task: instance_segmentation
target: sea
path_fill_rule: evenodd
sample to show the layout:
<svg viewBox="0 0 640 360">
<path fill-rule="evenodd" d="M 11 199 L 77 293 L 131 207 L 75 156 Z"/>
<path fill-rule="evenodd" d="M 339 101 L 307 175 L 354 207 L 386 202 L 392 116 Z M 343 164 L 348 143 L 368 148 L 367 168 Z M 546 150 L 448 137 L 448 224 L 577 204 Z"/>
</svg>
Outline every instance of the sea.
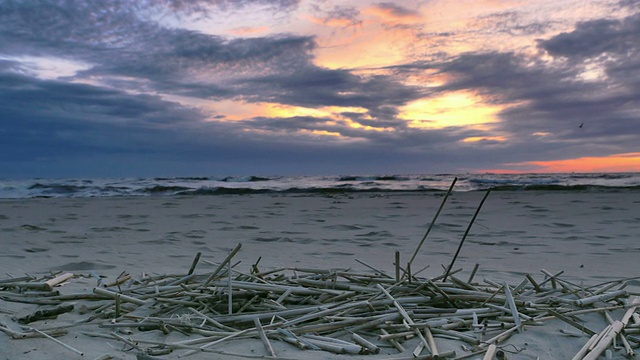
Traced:
<svg viewBox="0 0 640 360">
<path fill-rule="evenodd" d="M 561 173 L 497 174 L 493 173 L 455 174 L 428 174 L 408 175 L 402 174 L 380 175 L 287 176 L 218 176 L 182 177 L 126 178 L 46 179 L 42 178 L 21 180 L 0 179 L 0 199 L 86 197 L 151 196 L 185 196 L 271 193 L 330 194 L 365 192 L 418 192 L 447 191 L 455 181 L 452 191 L 588 191 L 592 192 L 615 191 L 640 191 L 640 173 Z"/>
</svg>

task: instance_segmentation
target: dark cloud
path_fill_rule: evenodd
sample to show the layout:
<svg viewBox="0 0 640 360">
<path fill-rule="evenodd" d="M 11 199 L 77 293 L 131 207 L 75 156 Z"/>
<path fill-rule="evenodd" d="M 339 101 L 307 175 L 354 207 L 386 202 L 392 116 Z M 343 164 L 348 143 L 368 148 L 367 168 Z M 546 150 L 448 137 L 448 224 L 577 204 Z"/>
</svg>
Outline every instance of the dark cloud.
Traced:
<svg viewBox="0 0 640 360">
<path fill-rule="evenodd" d="M 375 120 L 366 120 L 362 125 L 381 126 L 401 126 L 402 122 L 394 118 L 397 113 L 397 107 L 424 96 L 423 89 L 403 85 L 389 76 L 379 76 L 361 77 L 345 70 L 329 70 L 312 67 L 286 75 L 270 76 L 248 79 L 244 88 L 245 94 L 250 94 L 251 101 L 266 102 L 275 102 L 292 105 L 312 107 L 334 106 L 349 107 L 360 107 L 368 110 L 368 115 Z"/>
<path fill-rule="evenodd" d="M 381 2 L 374 5 L 378 9 L 388 12 L 394 16 L 399 18 L 408 17 L 408 18 L 419 17 L 421 16 L 420 12 L 415 10 L 409 9 L 407 8 L 392 2 Z"/>
<path fill-rule="evenodd" d="M 325 23 L 329 23 L 333 21 L 340 21 L 346 23 L 347 26 L 359 26 L 363 23 L 360 17 L 360 11 L 356 7 L 343 5 L 335 5 L 333 8 L 326 10 L 323 4 L 313 4 L 311 7 L 313 12 Z"/>
<path fill-rule="evenodd" d="M 164 101 L 157 97 L 146 95 L 131 95 L 124 92 L 106 89 L 88 85 L 35 79 L 13 73 L 0 73 L 0 122 L 2 131 L 7 140 L 2 142 L 2 157 L 11 157 L 15 152 L 30 153 L 65 154 L 78 148 L 110 150 L 119 149 L 123 150 L 136 148 L 148 137 L 148 133 L 161 129 L 183 128 L 194 121 L 202 118 L 202 114 L 175 103 Z M 136 132 L 140 138 L 135 140 Z M 38 145 L 32 147 L 28 144 Z"/>
<path fill-rule="evenodd" d="M 542 40 L 538 42 L 540 47 L 553 56 L 561 56 L 566 58 L 583 60 L 605 54 L 618 55 L 626 55 L 630 53 L 637 53 L 639 48 L 638 37 L 640 34 L 640 13 L 620 20 L 600 19 L 578 23 L 574 31 L 567 33 L 562 33 L 547 40 Z"/>
<path fill-rule="evenodd" d="M 207 12 L 208 8 L 215 7 L 225 11 L 252 6 L 259 6 L 273 9 L 277 11 L 289 11 L 296 8 L 299 4 L 300 0 L 147 0 L 146 4 L 151 7 L 160 5 L 165 6 L 174 11 L 179 11 L 187 13 L 198 13 Z"/>
<path fill-rule="evenodd" d="M 126 3 L 115 1 L 91 3 L 82 1 L 66 7 L 54 2 L 44 2 L 35 6 L 28 2 L 9 1 L 0 7 L 0 51 L 17 55 L 50 56 L 80 60 L 91 65 L 90 69 L 80 73 L 78 77 L 104 76 L 111 75 L 137 78 L 156 83 L 158 87 L 180 90 L 180 85 L 185 86 L 184 92 L 193 95 L 198 94 L 193 88 L 202 87 L 202 82 L 197 79 L 208 74 L 230 74 L 234 76 L 263 75 L 267 72 L 277 72 L 282 69 L 297 68 L 308 63 L 315 44 L 310 37 L 280 36 L 260 38 L 228 40 L 219 36 L 207 35 L 193 31 L 164 28 L 153 22 L 141 20 Z M 204 91 L 206 98 L 212 95 L 224 95 L 224 91 L 220 89 L 214 91 Z M 133 81 L 130 86 L 139 85 Z"/>
<path fill-rule="evenodd" d="M 522 14 L 516 11 L 507 11 L 482 16 L 470 22 L 469 28 L 472 28 L 474 35 L 493 36 L 497 33 L 507 34 L 511 36 L 520 36 L 543 35 L 552 28 L 556 24 L 553 22 L 542 22 L 536 21 L 532 22 L 528 22 L 523 18 Z"/>
</svg>

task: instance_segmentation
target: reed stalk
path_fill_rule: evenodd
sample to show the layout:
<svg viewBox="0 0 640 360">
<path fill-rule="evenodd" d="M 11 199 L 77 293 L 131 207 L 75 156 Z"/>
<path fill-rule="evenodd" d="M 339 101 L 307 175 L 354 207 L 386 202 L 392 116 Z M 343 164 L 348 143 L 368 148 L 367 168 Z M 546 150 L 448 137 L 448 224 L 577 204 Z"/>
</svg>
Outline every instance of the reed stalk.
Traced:
<svg viewBox="0 0 640 360">
<path fill-rule="evenodd" d="M 463 236 L 454 256 L 443 277 L 443 281 L 445 281 L 450 273 L 457 258 L 458 257 L 466 238 L 470 231 L 472 226 L 489 194 L 490 194 L 490 191 L 487 191 L 484 196 L 474 214 Z"/>
</svg>

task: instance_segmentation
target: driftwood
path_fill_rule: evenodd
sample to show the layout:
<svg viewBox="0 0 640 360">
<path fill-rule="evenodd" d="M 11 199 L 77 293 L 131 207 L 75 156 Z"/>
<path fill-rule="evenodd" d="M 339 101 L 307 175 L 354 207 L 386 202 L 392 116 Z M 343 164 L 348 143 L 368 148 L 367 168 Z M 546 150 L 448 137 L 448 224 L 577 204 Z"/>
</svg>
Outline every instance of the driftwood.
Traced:
<svg viewBox="0 0 640 360">
<path fill-rule="evenodd" d="M 77 311 L 87 317 L 72 324 L 26 327 L 13 322 L 0 323 L 0 330 L 12 339 L 23 339 L 33 336 L 46 337 L 78 355 L 83 352 L 62 342 L 70 327 L 83 326 L 81 334 L 123 343 L 138 353 L 138 358 L 149 358 L 180 350 L 176 357 L 183 358 L 198 352 L 215 352 L 219 344 L 246 338 L 259 339 L 264 346 L 264 353 L 254 355 L 276 358 L 276 345 L 339 354 L 385 354 L 391 359 L 500 358 L 502 344 L 511 337 L 526 341 L 525 328 L 544 325 L 551 321 L 568 324 L 577 330 L 565 330 L 557 336 L 574 336 L 565 341 L 584 341 L 585 336 L 592 336 L 572 360 L 593 360 L 607 351 L 618 351 L 629 357 L 635 356 L 633 347 L 640 345 L 640 300 L 623 280 L 587 287 L 574 284 L 562 277 L 562 272 L 552 273 L 541 269 L 544 278 L 538 280 L 530 273 L 514 284 L 487 279 L 475 280 L 479 265 L 475 265 L 469 277 L 456 276 L 462 269 L 445 268 L 446 273 L 428 277 L 420 277 L 399 266 L 400 258 L 395 258 L 397 269 L 396 278 L 359 260 L 366 270 L 334 269 L 283 268 L 259 272 L 255 263 L 246 274 L 230 262 L 240 248 L 238 244 L 212 273 L 196 274 L 196 266 L 202 256 L 199 252 L 185 273 L 178 274 L 135 277 L 123 272 L 114 282 L 100 278 L 99 285 L 84 293 L 63 294 L 52 288 L 75 277 L 64 274 L 37 279 L 31 277 L 0 281 L 0 301 L 25 303 L 34 308 L 28 315 L 12 317 L 18 322 L 29 325 L 60 314 Z M 189 338 L 178 341 L 154 341 L 135 336 L 149 331 L 178 332 Z M 576 316 L 601 313 L 608 325 L 600 331 L 588 327 Z M 457 342 L 464 353 L 458 355 L 443 339 Z M 625 312 L 617 321 L 615 312 Z M 614 341 L 622 345 L 617 349 L 611 345 Z"/>
<path fill-rule="evenodd" d="M 16 318 L 15 320 L 23 324 L 28 324 L 39 320 L 51 318 L 56 317 L 57 315 L 73 311 L 74 305 L 68 304 L 70 305 L 63 305 L 55 307 L 36 310 L 35 312 Z"/>
<path fill-rule="evenodd" d="M 198 275 L 195 271 L 197 255 L 187 273 L 138 278 L 126 274 L 111 282 L 104 281 L 89 293 L 61 294 L 40 286 L 18 286 L 30 281 L 6 282 L 0 297 L 31 304 L 35 301 L 58 304 L 40 307 L 27 315 L 13 318 L 23 323 L 34 323 L 75 309 L 69 301 L 86 303 L 81 307 L 90 313 L 90 318 L 68 326 L 81 325 L 128 332 L 162 331 L 165 335 L 177 330 L 190 337 L 186 340 L 161 343 L 162 351 L 144 344 L 159 345 L 146 339 L 124 337 L 115 332 L 82 332 L 88 336 L 98 336 L 122 342 L 136 349 L 143 357 L 183 349 L 180 358 L 202 351 L 213 352 L 218 344 L 248 337 L 258 339 L 264 344 L 265 356 L 276 357 L 275 343 L 279 342 L 302 350 L 309 349 L 340 354 L 379 354 L 384 350 L 398 352 L 394 359 L 412 352 L 416 359 L 454 358 L 496 358 L 500 345 L 510 337 L 526 337 L 522 330 L 530 326 L 539 326 L 551 321 L 565 322 L 575 328 L 574 333 L 565 330 L 560 335 L 594 335 L 573 360 L 595 359 L 610 348 L 615 338 L 627 356 L 632 355 L 640 331 L 639 300 L 627 289 L 624 281 L 601 285 L 595 289 L 580 287 L 563 279 L 560 273 L 542 272 L 546 278 L 538 280 L 528 273 L 516 286 L 483 278 L 481 283 L 473 281 L 479 266 L 474 267 L 468 281 L 449 273 L 447 282 L 442 275 L 426 278 L 401 276 L 400 282 L 378 270 L 365 265 L 373 274 L 365 271 L 283 268 L 259 276 L 235 270 L 223 271 L 221 265 L 211 274 Z M 0 330 L 13 339 L 32 337 L 64 337 L 67 329 L 38 330 L 0 324 Z M 589 328 L 575 317 L 594 312 L 603 314 L 610 324 L 599 333 Z M 451 339 L 470 346 L 467 354 L 456 355 L 451 349 L 442 349 L 439 338 Z M 609 311 L 626 311 L 621 320 L 612 320 Z M 56 342 L 79 355 L 80 351 L 69 347 L 62 341 Z M 126 276 L 128 285 L 126 289 L 119 288 Z M 49 280 L 32 279 L 33 283 L 42 284 Z M 223 263 L 229 267 L 231 259 L 229 255 Z M 95 307 L 85 302 L 97 302 Z"/>
</svg>

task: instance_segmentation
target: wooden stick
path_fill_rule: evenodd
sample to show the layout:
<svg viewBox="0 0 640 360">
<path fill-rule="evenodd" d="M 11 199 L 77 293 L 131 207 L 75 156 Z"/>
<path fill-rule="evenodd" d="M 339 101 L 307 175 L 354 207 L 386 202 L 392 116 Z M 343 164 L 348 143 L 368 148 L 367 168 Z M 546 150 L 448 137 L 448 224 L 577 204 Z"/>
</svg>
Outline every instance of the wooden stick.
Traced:
<svg viewBox="0 0 640 360">
<path fill-rule="evenodd" d="M 320 311 L 314 312 L 309 313 L 295 319 L 289 320 L 284 322 L 283 326 L 290 326 L 304 322 L 309 320 L 318 318 L 323 316 L 341 311 L 359 307 L 365 306 L 369 304 L 369 300 L 365 300 L 357 302 L 348 303 L 326 309 Z"/>
<path fill-rule="evenodd" d="M 34 312 L 16 319 L 19 323 L 27 324 L 43 319 L 54 317 L 61 314 L 73 311 L 74 309 L 74 305 L 71 304 L 67 305 L 62 305 L 50 308 L 39 309 Z"/>
<path fill-rule="evenodd" d="M 448 198 L 451 193 L 458 178 L 455 176 L 438 209 L 435 215 L 426 232 L 417 247 L 408 263 L 409 267 L 412 264 L 421 248 L 435 223 Z"/>
<path fill-rule="evenodd" d="M 131 279 L 132 278 L 130 274 L 124 273 L 122 274 L 112 282 L 103 285 L 106 287 L 111 287 L 119 285 Z"/>
<path fill-rule="evenodd" d="M 386 278 L 393 279 L 392 277 L 387 274 L 383 271 L 376 268 L 360 260 L 356 259 L 353 259 L 357 262 L 374 271 L 386 277 Z"/>
<path fill-rule="evenodd" d="M 595 343 L 598 338 L 598 334 L 593 334 L 591 337 L 576 354 L 571 360 L 582 360 L 584 356 L 589 350 L 590 347 Z"/>
<path fill-rule="evenodd" d="M 627 292 L 624 290 L 617 290 L 617 291 L 596 295 L 589 297 L 579 299 L 574 301 L 575 306 L 584 306 L 592 304 L 599 301 L 606 301 L 622 296 L 628 296 Z"/>
<path fill-rule="evenodd" d="M 325 341 L 314 339 L 305 338 L 305 340 L 322 349 L 333 353 L 340 354 L 358 354 L 362 351 L 362 347 L 354 344 L 350 345 L 347 345 L 333 342 Z"/>
<path fill-rule="evenodd" d="M 481 201 L 473 216 L 471 221 L 468 226 L 458 247 L 456 252 L 449 266 L 446 271 L 442 281 L 444 282 L 448 276 L 460 252 L 466 238 L 468 234 L 484 203 L 491 191 L 489 189 Z"/>
<path fill-rule="evenodd" d="M 405 352 L 405 348 L 396 340 L 391 338 L 386 340 L 388 341 L 401 353 Z M 380 329 L 380 332 L 384 335 L 389 335 L 389 333 L 384 329 Z"/>
<path fill-rule="evenodd" d="M 320 348 L 313 344 L 307 341 L 303 338 L 298 337 L 298 336 L 289 330 L 281 328 L 278 328 L 277 331 L 282 334 L 294 340 L 295 342 L 294 344 L 298 347 L 302 349 L 306 349 L 307 348 L 313 350 L 321 350 Z"/>
<path fill-rule="evenodd" d="M 48 291 L 52 291 L 53 287 L 73 277 L 75 275 L 72 273 L 64 273 L 44 282 L 20 282 L 10 283 L 11 286 L 19 287 L 21 288 L 39 290 Z"/>
<path fill-rule="evenodd" d="M 37 329 L 33 328 L 28 328 L 33 331 L 34 331 L 47 338 L 64 347 L 67 349 L 72 351 L 81 356 L 85 355 L 84 354 L 83 352 L 72 347 L 64 343 L 45 333 Z"/>
<path fill-rule="evenodd" d="M 487 349 L 487 350 L 484 357 L 483 356 L 483 360 L 493 360 L 496 352 L 497 350 L 497 348 L 495 344 L 491 344 Z"/>
<path fill-rule="evenodd" d="M 392 300 L 393 304 L 397 309 L 401 315 L 410 326 L 415 324 L 413 320 L 402 306 L 384 287 L 379 284 L 375 285 L 383 292 L 386 297 Z M 420 339 L 427 349 L 431 352 L 431 350 L 428 342 L 419 330 L 418 328 L 414 329 L 415 333 Z"/>
<path fill-rule="evenodd" d="M 479 263 L 476 263 L 467 281 L 467 283 L 472 284 L 474 278 L 479 268 Z"/>
<path fill-rule="evenodd" d="M 198 263 L 202 253 L 198 251 L 193 261 L 189 270 L 188 275 L 189 275 L 193 274 Z"/>
<path fill-rule="evenodd" d="M 225 259 L 218 267 L 205 281 L 202 286 L 202 287 L 206 287 L 212 281 L 213 281 L 218 274 L 224 267 L 242 247 L 242 243 L 239 243 L 228 255 Z"/>
<path fill-rule="evenodd" d="M 618 335 L 624 327 L 624 324 L 620 321 L 616 321 L 606 329 L 604 334 L 595 345 L 593 349 L 589 353 L 584 356 L 582 360 L 597 360 L 600 355 L 604 352 Z"/>
<path fill-rule="evenodd" d="M 423 330 L 425 337 L 428 341 L 432 356 L 437 358 L 439 356 L 439 352 L 436 345 L 435 340 L 431 331 L 429 327 L 425 327 Z"/>
<path fill-rule="evenodd" d="M 511 311 L 514 321 L 519 333 L 522 333 L 522 327 L 520 319 L 520 316 L 513 297 L 509 286 L 507 282 L 504 283 L 504 288 L 507 300 L 507 302 Z"/>
<path fill-rule="evenodd" d="M 472 345 L 476 345 L 480 344 L 480 340 L 475 337 L 467 335 L 463 333 L 453 330 L 445 330 L 437 328 L 433 328 L 432 327 L 431 332 L 435 334 L 439 334 L 456 338 L 464 342 L 468 343 Z"/>
<path fill-rule="evenodd" d="M 555 317 L 561 320 L 583 332 L 589 335 L 593 335 L 597 333 L 596 332 L 588 328 L 584 325 L 577 322 L 571 319 L 567 316 L 549 308 L 548 312 Z"/>
<path fill-rule="evenodd" d="M 365 339 L 359 335 L 353 332 L 352 336 L 352 340 L 358 344 L 365 348 L 372 354 L 377 354 L 380 352 L 380 348 L 376 345 Z"/>
<path fill-rule="evenodd" d="M 255 317 L 257 318 L 254 318 L 254 323 L 265 348 L 269 354 L 269 355 L 273 357 L 277 357 L 277 356 L 270 342 L 265 333 L 259 318 Z"/>
<path fill-rule="evenodd" d="M 75 275 L 72 273 L 66 273 L 59 275 L 54 278 L 49 280 L 44 283 L 46 289 L 50 291 L 54 287 L 59 284 L 73 277 Z"/>
<path fill-rule="evenodd" d="M 395 251 L 395 270 L 396 282 L 400 282 L 400 253 L 399 251 Z"/>
<path fill-rule="evenodd" d="M 186 357 L 194 354 L 198 352 L 225 341 L 248 333 L 257 329 L 254 327 L 237 332 L 222 338 L 219 338 L 211 342 L 205 344 L 198 347 L 198 350 L 191 350 L 177 356 L 180 358 Z M 192 342 L 186 341 L 183 341 L 175 343 L 177 345 L 191 345 L 197 342 L 191 341 Z M 199 342 L 205 342 L 211 339 L 207 338 L 203 338 L 199 339 L 195 339 Z M 168 345 L 172 345 L 171 343 Z"/>
<path fill-rule="evenodd" d="M 121 298 L 122 294 L 118 293 L 116 293 L 115 300 L 115 315 L 114 315 L 116 319 L 119 317 L 120 317 L 121 307 Z"/>
<path fill-rule="evenodd" d="M 144 305 L 148 302 L 127 295 L 121 294 L 120 295 L 121 301 L 126 302 L 132 303 L 138 305 Z M 116 298 L 117 293 L 109 290 L 97 287 L 93 289 L 93 292 L 100 295 L 106 296 L 112 299 Z"/>
<path fill-rule="evenodd" d="M 490 345 L 494 343 L 497 343 L 505 339 L 519 329 L 515 326 L 487 340 L 483 341 L 482 342 L 478 347 L 482 349 L 486 348 Z"/>
<path fill-rule="evenodd" d="M 228 263 L 228 314 L 232 316 L 233 310 L 233 301 L 232 297 L 233 293 L 232 288 L 231 264 L 230 260 Z"/>
<path fill-rule="evenodd" d="M 534 288 L 536 292 L 541 292 L 542 290 L 539 285 L 535 280 L 530 274 L 526 274 L 525 277 L 527 278 Z"/>
<path fill-rule="evenodd" d="M 140 346 L 139 346 L 135 343 L 127 339 L 120 335 L 115 332 L 111 332 L 109 335 L 118 340 L 119 340 L 132 347 L 139 351 L 141 351 L 142 350 Z"/>
<path fill-rule="evenodd" d="M 420 357 L 421 352 L 424 350 L 425 346 L 426 345 L 422 342 L 419 342 L 416 347 L 413 351 L 412 354 L 414 358 L 416 358 Z"/>
</svg>

